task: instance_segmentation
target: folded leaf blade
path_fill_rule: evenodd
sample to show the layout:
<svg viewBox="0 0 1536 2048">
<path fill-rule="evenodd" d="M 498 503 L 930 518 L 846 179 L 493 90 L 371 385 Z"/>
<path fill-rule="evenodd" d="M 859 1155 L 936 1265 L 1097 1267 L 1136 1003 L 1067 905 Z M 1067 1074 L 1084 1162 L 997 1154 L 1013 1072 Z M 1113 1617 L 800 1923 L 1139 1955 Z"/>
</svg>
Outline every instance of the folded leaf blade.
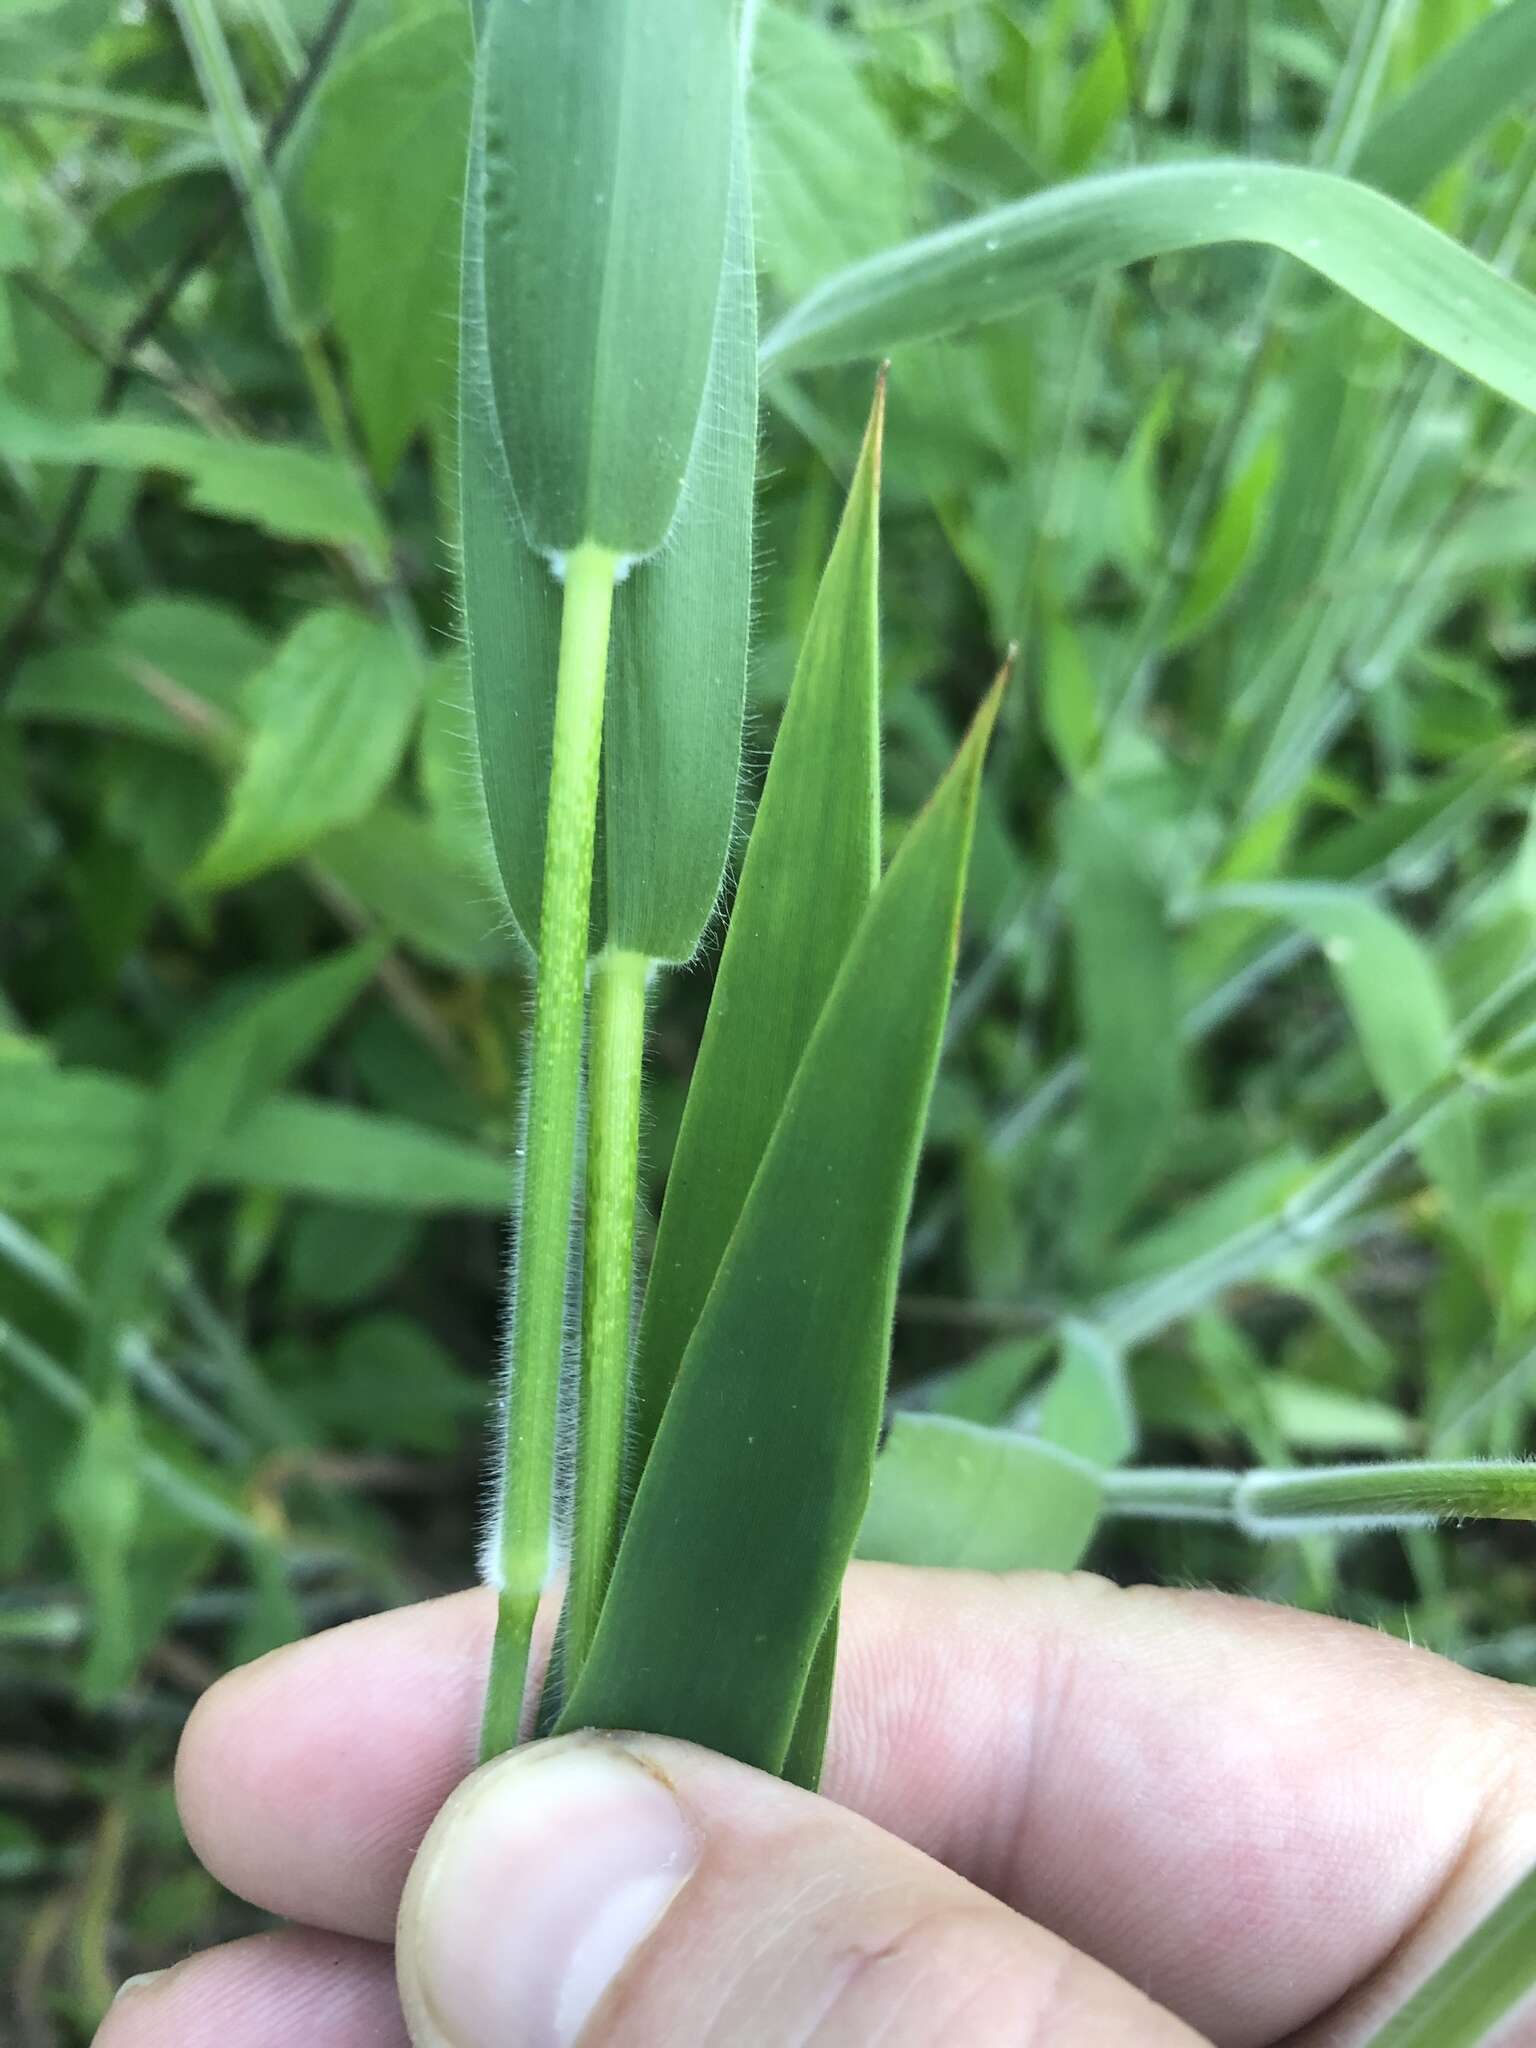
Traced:
<svg viewBox="0 0 1536 2048">
<path fill-rule="evenodd" d="M 876 883 L 879 857 L 878 509 L 884 393 L 878 394 L 844 519 L 816 601 L 751 836 L 684 1114 L 659 1229 L 638 1344 L 633 1424 L 633 1468 L 642 1468 L 683 1355 L 809 1039 Z"/>
<path fill-rule="evenodd" d="M 899 1252 L 947 1007 L 983 754 L 996 713 L 1001 684 L 991 693 L 948 777 L 906 839 L 871 903 L 811 1039 L 684 1360 L 635 1499 L 591 1653 L 564 1712 L 562 1726 L 641 1727 L 697 1741 L 772 1771 L 784 1767 L 809 1675 L 864 1513 L 882 1409 Z"/>
</svg>

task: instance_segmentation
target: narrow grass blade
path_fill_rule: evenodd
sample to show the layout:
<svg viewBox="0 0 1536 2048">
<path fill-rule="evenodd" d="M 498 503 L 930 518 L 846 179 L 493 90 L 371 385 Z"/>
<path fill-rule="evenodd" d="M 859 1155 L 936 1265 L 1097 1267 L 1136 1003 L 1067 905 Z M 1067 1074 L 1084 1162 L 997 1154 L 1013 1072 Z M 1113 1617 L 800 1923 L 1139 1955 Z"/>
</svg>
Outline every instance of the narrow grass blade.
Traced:
<svg viewBox="0 0 1536 2048">
<path fill-rule="evenodd" d="M 1534 1867 L 1495 1910 L 1467 1937 L 1401 2011 L 1371 2038 L 1367 2048 L 1474 2048 L 1489 2037 L 1501 2021 L 1525 2003 L 1536 1988 L 1536 1871 Z"/>
<path fill-rule="evenodd" d="M 1161 255 L 1233 242 L 1265 243 L 1295 257 L 1433 352 L 1527 410 L 1536 410 L 1536 299 L 1395 201 L 1350 180 L 1304 168 L 1236 160 L 1130 170 L 1062 186 L 902 245 L 830 278 L 796 307 L 764 339 L 764 370 L 791 371 L 883 354 L 899 343 L 935 337 L 1018 311 L 1031 300 L 1109 270 Z"/>
<path fill-rule="evenodd" d="M 481 43 L 484 126 L 474 165 L 483 182 L 484 285 L 496 410 L 529 541 L 546 554 L 562 554 L 587 541 L 629 558 L 660 548 L 675 517 L 700 415 L 722 273 L 738 79 L 737 9 L 723 0 L 673 0 L 665 7 L 635 7 L 626 0 L 593 0 L 577 8 L 553 0 L 489 0 Z"/>
<path fill-rule="evenodd" d="M 876 884 L 879 858 L 878 517 L 884 389 L 877 396 L 843 520 L 814 608 L 747 850 L 663 1206 L 639 1335 L 632 1423 L 632 1466 L 642 1470 L 679 1366 L 815 1025 Z"/>
<path fill-rule="evenodd" d="M 154 1104 L 138 1175 L 110 1199 L 94 1222 L 85 1258 L 92 1303 L 86 1378 L 103 1393 L 115 1376 L 120 1328 L 133 1312 L 150 1259 L 171 1217 L 208 1168 L 223 1141 L 321 1042 L 375 969 L 384 948 L 372 941 L 294 974 L 217 1021 L 176 1060 Z"/>
<path fill-rule="evenodd" d="M 1176 966 L 1163 898 L 1132 822 L 1110 795 L 1079 793 L 1067 799 L 1060 836 L 1073 935 L 1073 972 L 1085 1057 L 1083 1150 L 1079 1165 L 1076 1231 L 1080 1258 L 1091 1265 L 1131 1210 L 1159 1163 L 1177 1122 L 1184 1084 Z"/>
<path fill-rule="evenodd" d="M 1536 0 L 1510 0 L 1510 4 L 1494 9 L 1459 37 L 1372 126 L 1354 166 L 1355 176 L 1408 204 L 1423 195 L 1493 124 L 1536 94 Z"/>
<path fill-rule="evenodd" d="M 1002 685 L 990 694 L 949 776 L 909 833 L 869 907 L 811 1038 L 690 1343 L 635 1498 L 591 1655 L 565 1711 L 563 1726 L 643 1727 L 692 1739 L 775 1772 L 785 1765 L 805 1687 L 865 1510 L 884 1393 L 899 1252 L 947 1006 L 982 761 Z"/>
<path fill-rule="evenodd" d="M 857 1547 L 860 1557 L 896 1563 L 1003 1571 L 1030 1568 L 1070 1570 L 1081 1561 L 1097 1523 L 1103 1487 L 1100 1473 L 1088 1462 L 1039 1439 L 940 1416 L 901 1413 L 894 1417 L 877 1465 L 874 1486 Z"/>
<path fill-rule="evenodd" d="M 1399 1107 L 1435 1081 L 1455 1060 L 1457 1045 L 1450 1005 L 1435 961 L 1421 941 L 1394 914 L 1360 889 L 1317 883 L 1275 882 L 1225 887 L 1203 899 L 1211 905 L 1257 909 L 1287 919 L 1318 941 L 1350 1012 L 1369 1070 L 1390 1107 Z M 1418 1139 L 1419 1155 L 1463 1222 L 1470 1225 L 1477 1209 L 1480 1180 L 1475 1106 L 1469 1098 L 1451 1105 Z"/>
<path fill-rule="evenodd" d="M 833 1702 L 836 1661 L 840 1627 L 840 1602 L 823 1630 L 807 1676 L 781 1775 L 785 1780 L 815 1791 L 819 1785 Z"/>
</svg>

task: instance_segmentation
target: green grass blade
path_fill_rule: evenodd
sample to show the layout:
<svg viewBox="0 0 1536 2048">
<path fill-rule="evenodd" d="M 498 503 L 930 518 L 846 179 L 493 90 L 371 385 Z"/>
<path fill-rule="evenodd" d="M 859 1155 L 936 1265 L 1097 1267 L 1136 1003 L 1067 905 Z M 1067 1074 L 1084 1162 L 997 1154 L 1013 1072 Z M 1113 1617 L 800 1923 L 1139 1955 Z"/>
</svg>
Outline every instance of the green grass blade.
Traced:
<svg viewBox="0 0 1536 2048">
<path fill-rule="evenodd" d="M 609 945 L 665 962 L 690 959 L 716 908 L 735 823 L 751 613 L 753 504 L 757 448 L 756 309 L 751 212 L 744 138 L 739 136 L 728 233 L 727 258 L 699 429 L 678 514 L 664 551 L 636 567 L 616 593 L 603 771 L 603 845 L 604 935 Z"/>
<path fill-rule="evenodd" d="M 210 1167 L 223 1140 L 298 1066 L 311 1056 L 377 967 L 384 947 L 370 941 L 291 975 L 218 1020 L 176 1059 L 155 1100 L 147 1128 L 139 1172 L 109 1200 L 94 1222 L 86 1260 L 92 1306 L 86 1378 L 103 1392 L 115 1374 L 121 1327 L 134 1312 L 150 1260 L 173 1215 Z"/>
<path fill-rule="evenodd" d="M 1086 1062 L 1084 1085 L 1085 1138 L 1079 1168 L 1076 1231 L 1080 1256 L 1091 1263 L 1129 1213 L 1158 1166 L 1175 1129 L 1184 1090 L 1176 964 L 1161 891 L 1133 822 L 1111 796 L 1076 793 L 1066 803 L 1061 826 L 1063 868 L 1070 899 L 1074 981 Z"/>
<path fill-rule="evenodd" d="M 1298 167 L 1235 160 L 1131 170 L 1061 186 L 895 248 L 831 278 L 800 303 L 764 339 L 764 370 L 791 371 L 883 354 L 898 343 L 936 337 L 1017 311 L 1034 299 L 1112 269 L 1160 255 L 1234 242 L 1266 244 L 1295 257 L 1448 362 L 1528 410 L 1536 410 L 1536 299 L 1391 198 L 1340 177 Z"/>
<path fill-rule="evenodd" d="M 635 1499 L 591 1655 L 566 1709 L 563 1726 L 641 1727 L 689 1738 L 773 1771 L 784 1767 L 806 1683 L 865 1510 L 881 1412 L 900 1246 L 943 1029 L 983 755 L 1002 685 L 990 694 L 949 776 L 908 835 L 870 905 L 809 1043 L 683 1363 Z"/>
<path fill-rule="evenodd" d="M 1389 1105 L 1399 1107 L 1435 1081 L 1455 1060 L 1457 1034 L 1439 969 L 1427 948 L 1401 920 L 1359 888 L 1288 881 L 1225 887 L 1203 899 L 1213 905 L 1254 908 L 1288 919 L 1319 942 L 1350 1012 L 1369 1070 Z M 1465 1224 L 1470 1224 L 1477 1210 L 1480 1181 L 1475 1104 L 1469 1099 L 1452 1104 L 1418 1139 L 1423 1162 Z"/>
<path fill-rule="evenodd" d="M 1371 2038 L 1367 2048 L 1475 2048 L 1536 1989 L 1536 1871 L 1533 1867 L 1493 1912 L 1467 1937 L 1401 2011 Z"/>
<path fill-rule="evenodd" d="M 840 1623 L 840 1601 L 822 1631 L 804 1687 L 782 1772 L 784 1779 L 813 1791 L 819 1786 L 832 1707 Z"/>
<path fill-rule="evenodd" d="M 1420 197 L 1497 121 L 1536 94 L 1536 0 L 1515 0 L 1493 10 L 1456 40 L 1372 126 L 1354 166 L 1355 176 L 1408 204 Z"/>
<path fill-rule="evenodd" d="M 665 7 L 631 5 L 629 0 L 489 0 L 480 52 L 484 123 L 473 174 L 483 177 L 484 280 L 497 414 L 529 540 L 546 554 L 565 554 L 586 541 L 621 556 L 642 557 L 660 548 L 673 521 L 698 426 L 721 284 L 739 68 L 736 8 L 720 0 L 672 0 Z"/>
<path fill-rule="evenodd" d="M 878 517 L 884 391 L 878 394 L 842 524 L 817 597 L 746 854 L 664 1202 L 639 1336 L 633 1416 L 633 1470 L 642 1469 L 677 1371 L 810 1036 L 876 884 L 879 856 Z"/>
<path fill-rule="evenodd" d="M 1081 1561 L 1098 1521 L 1103 1488 L 1101 1474 L 1085 1460 L 1037 1438 L 982 1427 L 953 1417 L 902 1413 L 894 1417 L 876 1468 L 875 1482 L 857 1547 L 860 1557 L 896 1563 L 1002 1571 L 1028 1568 L 1070 1570 Z"/>
</svg>

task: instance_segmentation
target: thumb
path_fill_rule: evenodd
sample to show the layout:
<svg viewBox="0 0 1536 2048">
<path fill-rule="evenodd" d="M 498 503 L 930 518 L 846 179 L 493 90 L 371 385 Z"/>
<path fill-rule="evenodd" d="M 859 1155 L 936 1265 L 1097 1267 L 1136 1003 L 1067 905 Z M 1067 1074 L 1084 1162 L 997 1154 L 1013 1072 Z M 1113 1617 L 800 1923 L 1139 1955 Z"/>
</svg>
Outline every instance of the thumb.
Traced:
<svg viewBox="0 0 1536 2048">
<path fill-rule="evenodd" d="M 404 1893 L 397 1930 L 397 1964 L 402 1999 L 415 2048 L 634 2048 L 660 2042 L 837 2048 L 876 2041 L 894 2048 L 1134 2041 L 1142 2048 L 1193 2048 L 1198 2037 L 1106 1970 L 870 1823 L 817 1797 L 689 1745 L 644 1737 L 576 1735 L 534 1746 L 484 1767 L 454 1792 L 425 1838 Z"/>
</svg>

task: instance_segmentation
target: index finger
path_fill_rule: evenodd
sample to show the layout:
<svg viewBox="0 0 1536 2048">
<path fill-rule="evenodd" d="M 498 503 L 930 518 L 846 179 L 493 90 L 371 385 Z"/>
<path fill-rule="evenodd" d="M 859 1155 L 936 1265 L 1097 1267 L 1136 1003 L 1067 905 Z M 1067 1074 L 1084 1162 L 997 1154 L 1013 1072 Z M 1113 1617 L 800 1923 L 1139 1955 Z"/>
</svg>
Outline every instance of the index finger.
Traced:
<svg viewBox="0 0 1536 2048">
<path fill-rule="evenodd" d="M 1304 2027 L 1392 1956 L 1455 1882 L 1456 1899 L 1497 1890 L 1536 1854 L 1536 1712 L 1525 1694 L 1359 1628 L 1227 1596 L 1116 1587 L 1084 1576 L 1008 1578 L 861 1566 L 848 1580 L 825 1790 L 1097 1957 L 1204 2032 L 1238 2048 Z M 495 1606 L 478 1591 L 369 1619 L 274 1654 L 217 1685 L 195 1712 L 183 1743 L 178 1780 L 188 1834 L 215 1875 L 258 1905 L 336 1932 L 388 1939 L 409 1862 L 437 1808 L 471 1765 Z"/>
</svg>

